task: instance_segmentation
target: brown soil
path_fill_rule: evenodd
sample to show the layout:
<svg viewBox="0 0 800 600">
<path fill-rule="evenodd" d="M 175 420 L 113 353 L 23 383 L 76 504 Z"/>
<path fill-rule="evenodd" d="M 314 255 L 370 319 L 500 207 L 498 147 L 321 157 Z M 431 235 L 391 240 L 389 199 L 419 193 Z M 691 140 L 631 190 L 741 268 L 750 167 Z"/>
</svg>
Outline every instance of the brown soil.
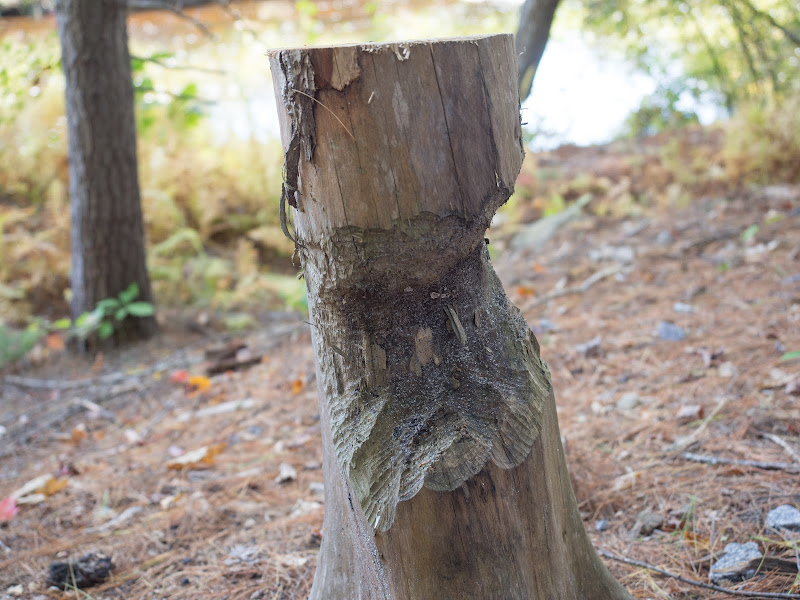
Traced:
<svg viewBox="0 0 800 600">
<path fill-rule="evenodd" d="M 536 333 L 553 376 L 569 467 L 587 529 L 597 547 L 704 582 L 726 543 L 754 541 L 774 560 L 735 590 L 797 593 L 797 545 L 764 528 L 765 513 L 781 504 L 800 505 L 800 381 L 800 360 L 781 361 L 782 354 L 800 349 L 800 187 L 745 188 L 716 195 L 713 184 L 694 189 L 687 208 L 653 206 L 620 215 L 586 216 L 560 229 L 541 251 L 506 249 L 509 230 L 491 233 L 497 271 Z M 64 477 L 68 485 L 0 525 L 0 595 L 21 584 L 20 598 L 77 597 L 74 592 L 47 590 L 48 564 L 93 552 L 111 555 L 115 567 L 109 581 L 86 591 L 94 598 L 244 599 L 306 598 L 322 532 L 321 462 L 316 389 L 309 328 L 300 317 L 264 318 L 260 331 L 244 338 L 251 355 L 265 355 L 258 365 L 212 377 L 208 390 L 195 391 L 169 377 L 179 369 L 202 375 L 204 350 L 229 340 L 224 335 L 191 335 L 175 315 L 162 315 L 166 333 L 157 340 L 98 360 L 55 354 L 15 375 L 63 382 L 60 390 L 3 382 L 0 412 L 0 500 L 36 476 L 50 473 Z M 623 161 L 609 149 L 571 150 L 539 158 L 540 169 L 556 163 L 572 178 L 582 161 L 594 166 L 593 176 L 614 185 L 627 177 L 630 191 L 657 171 L 630 173 L 631 154 Z M 637 598 L 723 598 L 727 596 L 612 561 L 610 567 Z M 175 471 L 167 465 L 177 454 L 224 443 L 225 447 L 206 464 Z M 631 533 L 641 510 L 653 511 L 663 523 L 650 534 Z M 685 339 L 671 342 L 657 335 L 662 320 L 683 328 Z M 684 452 L 734 460 L 734 464 L 710 465 L 687 459 Z M 295 467 L 297 478 L 277 484 L 281 462 Z M 767 469 L 735 463 L 742 460 L 783 463 L 785 468 Z M 241 404 L 217 415 L 206 410 L 232 400 Z M 69 379 L 94 378 L 80 387 L 65 387 Z M 601 518 L 609 524 L 601 533 L 594 527 Z M 741 233 L 758 224 L 750 240 Z M 129 518 L 107 526 L 122 514 Z"/>
</svg>

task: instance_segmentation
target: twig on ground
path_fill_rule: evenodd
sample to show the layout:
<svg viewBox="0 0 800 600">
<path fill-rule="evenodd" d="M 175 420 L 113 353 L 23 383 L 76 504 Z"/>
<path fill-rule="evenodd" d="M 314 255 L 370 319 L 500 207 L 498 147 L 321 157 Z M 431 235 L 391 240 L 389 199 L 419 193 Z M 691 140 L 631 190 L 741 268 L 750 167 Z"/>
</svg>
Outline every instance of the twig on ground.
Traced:
<svg viewBox="0 0 800 600">
<path fill-rule="evenodd" d="M 793 458 L 796 463 L 800 464 L 800 454 L 793 449 L 787 442 L 778 436 L 771 433 L 763 433 L 762 431 L 762 436 L 772 442 L 778 445 L 782 448 Z"/>
<path fill-rule="evenodd" d="M 679 455 L 685 459 L 697 462 L 714 465 L 722 464 L 723 465 L 731 465 L 757 468 L 767 470 L 779 470 L 794 473 L 800 472 L 800 465 L 780 462 L 773 462 L 757 461 L 742 459 L 734 459 L 703 455 L 688 452 L 684 452 Z"/>
<path fill-rule="evenodd" d="M 739 370 L 736 369 L 720 399 L 714 409 L 709 413 L 698 427 L 689 435 L 675 441 L 668 449 L 668 453 L 677 454 L 682 452 L 694 444 L 705 430 L 712 419 L 716 417 L 729 400 L 731 391 L 737 380 L 739 375 Z"/>
<path fill-rule="evenodd" d="M 735 590 L 695 580 L 660 568 L 645 562 L 618 556 L 598 547 L 597 551 L 603 557 L 633 566 L 644 568 L 691 585 L 735 596 L 766 599 L 771 599 L 800 600 L 800 594 L 773 592 L 759 592 Z"/>
<path fill-rule="evenodd" d="M 596 283 L 621 271 L 622 267 L 619 265 L 612 265 L 599 270 L 584 280 L 581 284 L 552 291 L 540 297 L 533 299 L 521 308 L 526 311 L 556 298 L 562 297 L 567 295 L 583 293 L 587 291 Z"/>
</svg>

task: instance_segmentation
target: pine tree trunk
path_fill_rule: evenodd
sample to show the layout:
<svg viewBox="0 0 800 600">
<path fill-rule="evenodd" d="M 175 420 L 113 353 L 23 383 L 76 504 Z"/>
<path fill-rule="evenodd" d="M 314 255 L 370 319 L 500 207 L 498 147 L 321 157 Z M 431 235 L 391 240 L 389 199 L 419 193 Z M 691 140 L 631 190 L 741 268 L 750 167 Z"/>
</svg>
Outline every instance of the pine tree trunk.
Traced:
<svg viewBox="0 0 800 600">
<path fill-rule="evenodd" d="M 139 192 L 133 93 L 126 24 L 127 3 L 123 0 L 57 0 L 56 17 L 62 52 L 62 64 L 66 80 L 66 103 L 69 159 L 72 257 L 71 273 L 73 318 L 93 309 L 100 300 L 115 297 L 133 283 L 139 286 L 138 301 L 152 302 L 144 242 L 144 231 Z M 149 337 L 156 331 L 156 323 L 153 317 L 128 318 L 117 330 L 118 341 Z"/>
<path fill-rule="evenodd" d="M 558 599 L 622 600 L 630 598 L 597 557 L 584 531 L 564 463 L 549 372 L 534 337 L 518 310 L 508 301 L 489 261 L 484 234 L 495 211 L 510 195 L 523 158 L 513 39 L 505 35 L 450 40 L 282 50 L 270 54 L 286 156 L 286 196 L 292 205 L 298 246 L 306 279 L 320 393 L 326 499 L 323 539 L 311 600 Z"/>
</svg>

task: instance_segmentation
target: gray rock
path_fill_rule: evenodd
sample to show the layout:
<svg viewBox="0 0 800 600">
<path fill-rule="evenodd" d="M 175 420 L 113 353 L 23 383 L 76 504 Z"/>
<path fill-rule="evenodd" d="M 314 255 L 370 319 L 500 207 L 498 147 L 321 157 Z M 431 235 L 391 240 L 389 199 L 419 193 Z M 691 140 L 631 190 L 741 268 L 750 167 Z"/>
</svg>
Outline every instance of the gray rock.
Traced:
<svg viewBox="0 0 800 600">
<path fill-rule="evenodd" d="M 673 323 L 666 321 L 661 321 L 658 326 L 658 337 L 663 340 L 672 341 L 680 341 L 686 338 L 685 330 L 679 326 Z"/>
<path fill-rule="evenodd" d="M 672 235 L 668 230 L 662 230 L 657 234 L 656 239 L 656 243 L 661 246 L 666 246 L 671 244 L 675 241 Z"/>
<path fill-rule="evenodd" d="M 790 505 L 781 505 L 771 510 L 768 514 L 766 520 L 766 527 L 776 530 L 784 529 L 791 531 L 800 531 L 800 510 Z"/>
<path fill-rule="evenodd" d="M 609 527 L 609 522 L 605 519 L 599 519 L 595 521 L 594 526 L 595 530 L 599 532 L 603 532 L 607 530 Z"/>
<path fill-rule="evenodd" d="M 297 479 L 297 471 L 290 464 L 286 463 L 281 463 L 279 466 L 279 474 L 274 480 L 277 484 L 282 484 L 294 481 Z"/>
<path fill-rule="evenodd" d="M 622 264 L 629 264 L 634 262 L 635 258 L 635 252 L 633 248 L 629 246 L 607 246 L 607 245 L 590 251 L 589 257 L 592 262 L 599 262 L 605 260 L 610 260 Z"/>
<path fill-rule="evenodd" d="M 635 538 L 639 536 L 648 536 L 656 529 L 662 526 L 663 522 L 663 517 L 649 509 L 645 509 L 638 513 L 636 521 L 630 532 L 630 537 Z"/>
<path fill-rule="evenodd" d="M 673 309 L 675 312 L 687 314 L 693 313 L 697 310 L 690 304 L 681 302 L 677 302 L 673 304 Z"/>
<path fill-rule="evenodd" d="M 602 336 L 598 336 L 582 344 L 579 344 L 574 347 L 576 352 L 583 355 L 588 358 L 599 357 L 602 353 L 601 345 L 602 341 Z"/>
<path fill-rule="evenodd" d="M 556 331 L 557 327 L 553 321 L 547 318 L 541 318 L 539 322 L 539 328 L 544 332 L 552 331 Z"/>
<path fill-rule="evenodd" d="M 637 407 L 641 402 L 640 397 L 637 393 L 633 392 L 628 392 L 621 396 L 617 403 L 617 410 L 621 412 L 626 412 L 631 410 Z"/>
<path fill-rule="evenodd" d="M 748 542 L 743 544 L 730 543 L 725 546 L 724 554 L 711 566 L 709 577 L 713 583 L 719 583 L 724 580 L 736 582 L 752 577 L 764 557 L 755 542 Z"/>
</svg>

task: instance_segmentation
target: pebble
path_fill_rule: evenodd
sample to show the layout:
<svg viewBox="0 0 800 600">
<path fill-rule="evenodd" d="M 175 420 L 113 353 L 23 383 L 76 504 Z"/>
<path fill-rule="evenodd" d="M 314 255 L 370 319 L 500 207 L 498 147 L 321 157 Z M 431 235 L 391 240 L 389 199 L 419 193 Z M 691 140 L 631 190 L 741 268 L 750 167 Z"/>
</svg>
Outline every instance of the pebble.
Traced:
<svg viewBox="0 0 800 600">
<path fill-rule="evenodd" d="M 587 358 L 599 357 L 602 353 L 602 349 L 601 345 L 602 341 L 602 336 L 598 336 L 582 344 L 579 344 L 574 347 L 576 352 L 583 355 Z"/>
<path fill-rule="evenodd" d="M 680 341 L 686 338 L 685 330 L 679 326 L 668 321 L 661 321 L 658 325 L 658 337 L 663 340 L 672 341 Z"/>
<path fill-rule="evenodd" d="M 767 515 L 766 522 L 766 527 L 776 530 L 785 529 L 791 531 L 800 531 L 800 510 L 790 505 L 781 505 L 771 510 Z"/>
<path fill-rule="evenodd" d="M 286 483 L 293 481 L 297 479 L 297 473 L 296 469 L 287 463 L 281 463 L 279 467 L 279 473 L 274 481 L 279 484 Z"/>
<path fill-rule="evenodd" d="M 640 397 L 637 393 L 633 392 L 629 392 L 622 395 L 618 401 L 616 406 L 618 411 L 622 412 L 626 412 L 631 410 L 637 407 L 640 403 Z"/>
<path fill-rule="evenodd" d="M 724 554 L 710 568 L 709 576 L 712 582 L 718 583 L 724 580 L 735 582 L 750 578 L 755 574 L 757 568 L 763 557 L 762 553 L 755 542 L 748 542 L 743 544 L 735 543 L 730 543 L 725 546 Z"/>
<path fill-rule="evenodd" d="M 595 530 L 599 532 L 603 532 L 607 530 L 609 527 L 609 522 L 605 519 L 599 519 L 595 521 L 594 526 Z"/>
<path fill-rule="evenodd" d="M 604 260 L 612 260 L 618 263 L 625 264 L 629 264 L 633 262 L 635 258 L 635 252 L 633 248 L 629 246 L 604 246 L 590 251 L 589 257 L 592 262 L 598 262 Z"/>
<path fill-rule="evenodd" d="M 547 318 L 541 318 L 539 322 L 539 326 L 543 332 L 556 331 L 557 327 L 553 321 Z"/>
<path fill-rule="evenodd" d="M 685 303 L 681 302 L 676 302 L 673 306 L 673 310 L 679 313 L 690 314 L 696 312 L 695 307 L 690 304 Z"/>
<path fill-rule="evenodd" d="M 717 366 L 717 374 L 721 377 L 733 377 L 737 372 L 737 367 L 731 362 L 727 361 Z"/>
<path fill-rule="evenodd" d="M 638 513 L 636 522 L 630 532 L 631 538 L 635 538 L 639 536 L 648 536 L 656 529 L 662 526 L 663 522 L 663 517 L 649 509 L 645 509 Z"/>
<path fill-rule="evenodd" d="M 671 244 L 674 242 L 674 238 L 671 233 L 667 230 L 662 230 L 657 234 L 656 239 L 656 243 L 661 246 L 666 246 Z"/>
</svg>

